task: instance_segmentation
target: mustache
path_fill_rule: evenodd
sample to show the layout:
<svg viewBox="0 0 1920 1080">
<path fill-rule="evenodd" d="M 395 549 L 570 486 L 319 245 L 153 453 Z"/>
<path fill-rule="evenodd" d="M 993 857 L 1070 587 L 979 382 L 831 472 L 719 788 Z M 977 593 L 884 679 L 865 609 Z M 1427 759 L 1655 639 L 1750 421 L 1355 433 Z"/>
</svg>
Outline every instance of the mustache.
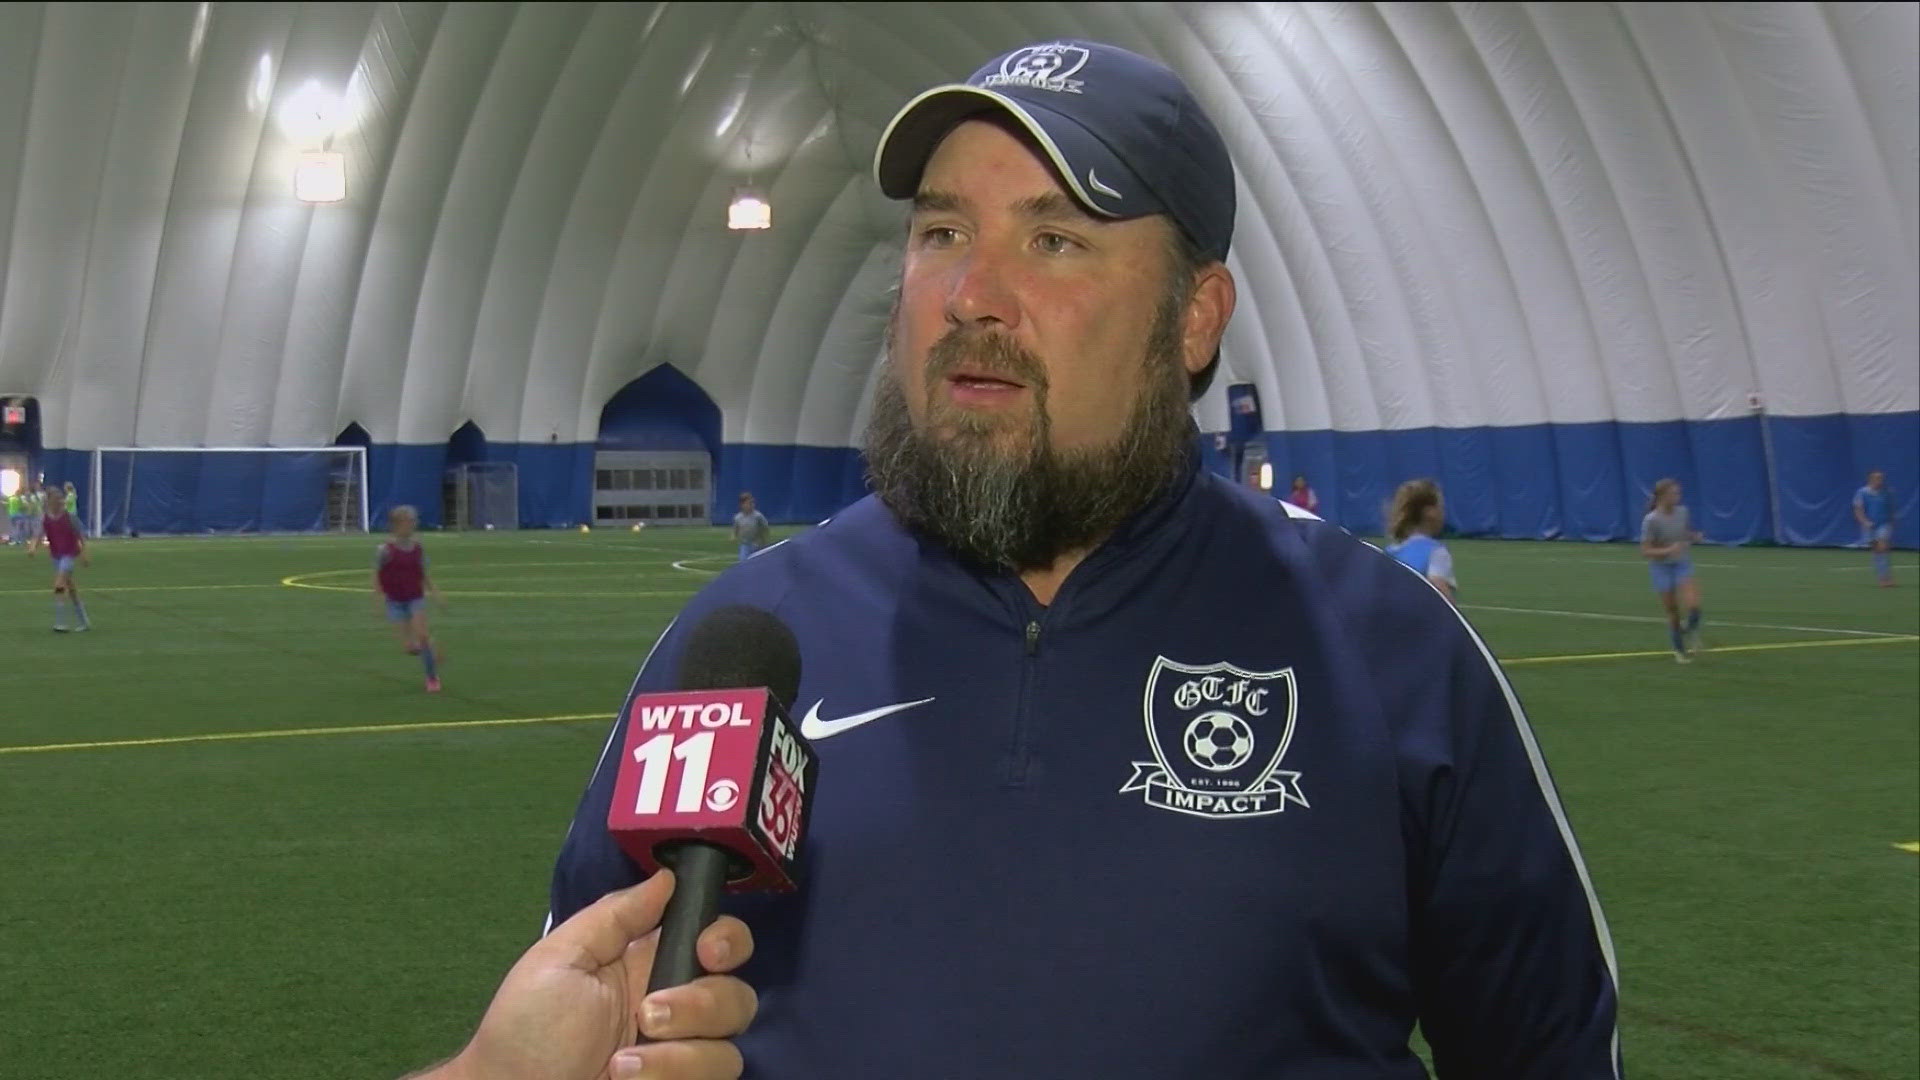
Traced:
<svg viewBox="0 0 1920 1080">
<path fill-rule="evenodd" d="M 982 374 L 1018 382 L 1041 391 L 1048 389 L 1046 370 L 1038 357 L 1009 338 L 998 334 L 971 333 L 955 327 L 937 340 L 928 350 L 927 371 L 933 378 L 943 378 L 964 367 Z"/>
</svg>

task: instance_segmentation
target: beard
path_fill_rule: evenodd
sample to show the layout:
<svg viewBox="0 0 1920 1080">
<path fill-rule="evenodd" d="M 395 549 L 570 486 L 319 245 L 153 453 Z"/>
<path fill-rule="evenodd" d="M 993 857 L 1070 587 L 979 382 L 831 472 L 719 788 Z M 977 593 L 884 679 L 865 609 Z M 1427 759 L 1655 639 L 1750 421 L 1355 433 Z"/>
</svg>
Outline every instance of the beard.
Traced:
<svg viewBox="0 0 1920 1080">
<path fill-rule="evenodd" d="M 871 489 L 909 527 L 941 542 L 967 562 L 1018 573 L 1049 568 L 1065 553 L 1088 550 L 1146 505 L 1183 470 L 1192 436 L 1188 412 L 1188 376 L 1179 359 L 1183 306 L 1169 297 L 1156 314 L 1139 373 L 1140 387 L 1123 430 L 1107 444 L 1061 452 L 1053 446 L 1045 369 L 1038 358 L 1004 336 L 950 331 L 928 351 L 924 423 L 914 425 L 888 335 L 889 370 L 880 380 L 865 438 L 866 475 Z M 1019 415 L 982 414 L 956 407 L 941 393 L 948 374 L 961 366 L 1021 382 L 1031 391 L 1031 409 Z"/>
</svg>

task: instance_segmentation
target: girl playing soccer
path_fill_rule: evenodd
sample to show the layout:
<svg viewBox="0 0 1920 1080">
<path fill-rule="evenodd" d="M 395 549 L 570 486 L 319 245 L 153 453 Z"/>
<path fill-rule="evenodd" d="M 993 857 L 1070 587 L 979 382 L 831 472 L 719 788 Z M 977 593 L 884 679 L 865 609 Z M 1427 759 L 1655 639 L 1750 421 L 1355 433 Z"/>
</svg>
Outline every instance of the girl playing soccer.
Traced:
<svg viewBox="0 0 1920 1080">
<path fill-rule="evenodd" d="M 1317 513 L 1319 501 L 1304 475 L 1296 475 L 1293 479 L 1290 492 L 1286 497 L 1286 501 L 1310 513 Z"/>
<path fill-rule="evenodd" d="M 71 605 L 75 616 L 74 632 L 90 630 L 90 623 L 73 579 L 73 568 L 77 559 L 84 566 L 90 562 L 76 521 L 66 512 L 63 500 L 46 504 L 42 525 L 44 536 L 54 568 L 55 621 L 53 629 L 57 632 L 68 632 L 62 605 L 63 599 Z"/>
<path fill-rule="evenodd" d="M 1894 501 L 1886 487 L 1884 473 L 1878 469 L 1868 473 L 1866 484 L 1856 492 L 1852 504 L 1853 512 L 1862 529 L 1863 537 L 1871 550 L 1876 579 L 1881 587 L 1892 587 L 1894 583 L 1890 558 L 1890 550 L 1895 518 Z"/>
<path fill-rule="evenodd" d="M 1425 479 L 1406 481 L 1397 490 L 1389 512 L 1389 535 L 1393 542 L 1386 549 L 1387 553 L 1424 576 L 1442 595 L 1453 601 L 1457 588 L 1450 552 L 1437 538 L 1444 528 L 1444 508 L 1442 495 L 1435 482 Z"/>
<path fill-rule="evenodd" d="M 404 650 L 422 658 L 426 677 L 425 687 L 428 692 L 437 692 L 442 688 L 437 675 L 436 658 L 427 623 L 426 598 L 430 596 L 438 602 L 440 597 L 427 572 L 427 561 L 421 546 L 414 537 L 417 526 L 417 513 L 413 507 L 403 505 L 392 508 L 388 516 L 393 537 L 378 548 L 372 582 L 377 605 L 383 601 L 386 617 L 395 627 Z"/>
<path fill-rule="evenodd" d="M 1689 547 L 1701 539 L 1701 535 L 1691 529 L 1688 509 L 1680 504 L 1681 486 L 1676 480 L 1665 478 L 1655 484 L 1647 513 L 1643 519 L 1641 553 L 1648 559 L 1654 588 L 1660 594 L 1670 629 L 1670 638 L 1677 662 L 1690 663 L 1689 652 L 1699 650 L 1701 613 L 1697 586 L 1693 577 Z M 1683 602 L 1687 612 L 1684 628 L 1679 614 Z"/>
</svg>

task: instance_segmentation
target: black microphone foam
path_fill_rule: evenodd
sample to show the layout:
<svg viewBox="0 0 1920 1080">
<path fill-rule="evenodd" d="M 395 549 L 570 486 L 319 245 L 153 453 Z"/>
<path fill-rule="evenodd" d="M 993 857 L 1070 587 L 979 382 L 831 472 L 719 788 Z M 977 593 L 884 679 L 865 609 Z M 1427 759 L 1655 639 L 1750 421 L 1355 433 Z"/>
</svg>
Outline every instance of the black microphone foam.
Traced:
<svg viewBox="0 0 1920 1080">
<path fill-rule="evenodd" d="M 711 611 L 690 633 L 679 664 L 677 688 L 682 691 L 767 687 L 785 708 L 792 708 L 801 679 L 801 659 L 798 642 L 789 626 L 768 612 L 745 605 L 726 605 Z"/>
</svg>

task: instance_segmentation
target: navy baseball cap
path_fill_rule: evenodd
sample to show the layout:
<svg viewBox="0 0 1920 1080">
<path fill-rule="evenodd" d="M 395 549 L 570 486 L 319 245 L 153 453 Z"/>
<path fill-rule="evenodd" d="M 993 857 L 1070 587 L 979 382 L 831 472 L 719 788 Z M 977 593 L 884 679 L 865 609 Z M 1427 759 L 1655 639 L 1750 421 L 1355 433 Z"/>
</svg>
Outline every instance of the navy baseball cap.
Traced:
<svg viewBox="0 0 1920 1080">
<path fill-rule="evenodd" d="M 1224 262 L 1231 243 L 1236 207 L 1233 167 L 1224 140 L 1179 76 L 1162 64 L 1114 46 L 1076 39 L 1020 47 L 980 68 L 965 83 L 937 86 L 916 96 L 897 113 L 882 134 L 875 156 L 875 175 L 883 194 L 894 199 L 912 198 L 936 145 L 961 121 L 984 112 L 1000 111 L 1014 119 L 1037 141 L 1078 203 L 1095 216 L 1121 220 L 1162 212 L 1170 217 L 1200 252 Z"/>
</svg>

